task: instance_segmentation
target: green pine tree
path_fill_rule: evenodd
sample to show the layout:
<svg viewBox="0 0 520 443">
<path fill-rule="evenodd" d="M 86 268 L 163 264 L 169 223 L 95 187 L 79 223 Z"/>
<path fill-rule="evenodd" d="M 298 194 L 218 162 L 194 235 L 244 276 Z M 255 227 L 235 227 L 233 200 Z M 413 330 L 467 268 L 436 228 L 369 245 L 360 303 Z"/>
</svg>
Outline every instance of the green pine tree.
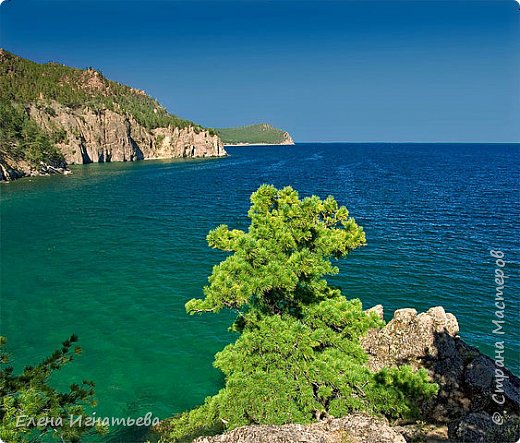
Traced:
<svg viewBox="0 0 520 443">
<path fill-rule="evenodd" d="M 84 420 L 75 422 L 70 420 L 71 416 L 78 417 L 85 417 L 85 406 L 94 404 L 94 382 L 85 380 L 80 384 L 72 384 L 68 392 L 61 393 L 49 384 L 50 377 L 65 365 L 73 360 L 74 356 L 81 353 L 81 349 L 74 345 L 78 338 L 74 335 L 62 343 L 61 348 L 35 366 L 26 366 L 20 375 L 14 375 L 13 367 L 9 365 L 9 356 L 3 349 L 6 343 L 6 339 L 0 336 L 0 346 L 3 350 L 0 354 L 0 440 L 10 443 L 18 443 L 39 441 L 46 436 L 51 436 L 62 442 L 78 442 L 83 434 L 93 429 L 86 426 Z"/>
<path fill-rule="evenodd" d="M 163 423 L 159 430 L 167 441 L 188 441 L 197 436 L 217 433 L 247 424 L 263 424 L 308 423 L 326 416 L 343 416 L 354 410 L 396 418 L 409 418 L 417 416 L 419 403 L 435 394 L 437 387 L 429 381 L 425 371 L 414 372 L 408 367 L 372 372 L 366 366 L 367 357 L 359 340 L 371 328 L 381 327 L 384 323 L 374 314 L 365 314 L 359 300 L 347 300 L 338 289 L 329 285 L 324 277 L 339 272 L 330 260 L 343 257 L 366 242 L 364 232 L 343 206 L 339 206 L 333 197 L 322 200 L 315 196 L 299 199 L 298 193 L 289 186 L 280 190 L 264 184 L 251 197 L 251 207 L 248 214 L 251 221 L 248 231 L 231 230 L 226 226 L 220 226 L 208 234 L 208 242 L 211 247 L 232 253 L 224 261 L 215 267 L 204 290 L 205 298 L 192 300 L 185 305 L 190 314 L 231 309 L 238 313 L 232 329 L 240 334 L 238 339 L 216 355 L 215 364 L 225 375 L 225 386 L 214 396 L 207 398 L 203 405 Z"/>
</svg>

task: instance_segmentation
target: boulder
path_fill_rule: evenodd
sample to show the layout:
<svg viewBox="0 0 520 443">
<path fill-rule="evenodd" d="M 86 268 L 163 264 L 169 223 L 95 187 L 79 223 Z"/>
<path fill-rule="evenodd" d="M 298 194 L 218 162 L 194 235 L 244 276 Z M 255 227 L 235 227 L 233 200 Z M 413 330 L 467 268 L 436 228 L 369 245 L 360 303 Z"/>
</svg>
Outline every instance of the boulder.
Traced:
<svg viewBox="0 0 520 443">
<path fill-rule="evenodd" d="M 446 313 L 442 307 L 435 307 L 419 315 L 415 309 L 402 309 L 395 311 L 393 319 L 382 329 L 369 331 L 362 341 L 363 346 L 369 356 L 369 367 L 376 371 L 382 368 L 409 365 L 416 369 L 423 368 L 428 370 L 432 380 L 439 384 L 439 391 L 436 397 L 422 406 L 425 419 L 431 423 L 450 424 L 450 437 L 457 441 L 487 441 L 480 438 L 496 438 L 488 441 L 503 441 L 506 436 L 515 435 L 519 438 L 518 419 L 520 412 L 520 379 L 506 369 L 496 365 L 494 360 L 468 345 L 458 335 L 459 330 L 457 320 L 452 314 Z M 504 426 L 496 428 L 492 419 L 494 413 L 509 419 L 504 419 Z M 500 387 L 499 402 L 495 401 L 493 396 Z"/>
</svg>

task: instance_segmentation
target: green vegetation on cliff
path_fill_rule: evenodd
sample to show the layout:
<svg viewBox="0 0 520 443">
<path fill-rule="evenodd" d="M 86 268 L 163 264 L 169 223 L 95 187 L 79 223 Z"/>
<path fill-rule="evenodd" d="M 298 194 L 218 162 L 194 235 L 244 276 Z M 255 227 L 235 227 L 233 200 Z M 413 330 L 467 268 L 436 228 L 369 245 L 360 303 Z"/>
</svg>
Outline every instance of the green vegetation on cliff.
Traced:
<svg viewBox="0 0 520 443">
<path fill-rule="evenodd" d="M 219 128 L 215 130 L 222 139 L 224 143 L 229 144 L 292 144 L 292 140 L 288 133 L 264 123 L 234 128 Z"/>
<path fill-rule="evenodd" d="M 419 413 L 418 405 L 436 393 L 437 386 L 430 383 L 424 370 L 414 372 L 407 366 L 372 372 L 366 366 L 367 356 L 359 340 L 371 328 L 381 327 L 384 323 L 374 313 L 364 313 L 360 300 L 347 300 L 338 288 L 331 287 L 323 277 L 337 273 L 339 269 L 330 262 L 345 256 L 354 249 L 365 244 L 365 234 L 343 206 L 339 206 L 332 196 L 322 200 L 315 196 L 300 200 L 296 191 L 289 187 L 280 190 L 263 184 L 252 196 L 248 215 L 251 221 L 248 231 L 231 230 L 223 224 L 208 234 L 208 242 L 211 247 L 231 253 L 224 261 L 215 267 L 204 290 L 205 298 L 191 300 L 185 305 L 188 313 L 214 312 L 229 308 L 238 314 L 232 329 L 240 334 L 236 342 L 217 353 L 214 365 L 224 373 L 225 385 L 216 395 L 207 398 L 202 406 L 164 422 L 159 429 L 166 441 L 189 441 L 199 435 L 212 434 L 250 424 L 308 423 L 327 415 L 342 416 L 352 411 L 362 411 L 394 418 L 411 418 Z"/>
<path fill-rule="evenodd" d="M 58 130 L 52 134 L 48 134 L 41 130 L 35 122 L 30 119 L 26 111 L 22 105 L 2 99 L 0 99 L 0 161 L 4 156 L 8 156 L 14 160 L 25 160 L 30 164 L 36 166 L 42 163 L 49 164 L 56 167 L 60 166 L 64 160 L 63 154 L 56 148 L 55 143 L 61 141 L 62 133 Z"/>
<path fill-rule="evenodd" d="M 40 64 L 15 55 L 0 48 L 0 99 L 18 103 L 25 106 L 31 103 L 40 103 L 44 105 L 46 101 L 52 100 L 69 107 L 88 107 L 92 109 L 109 109 L 131 115 L 141 124 L 148 129 L 167 126 L 186 127 L 190 125 L 196 127 L 202 128 L 190 121 L 171 115 L 155 100 L 147 96 L 144 92 L 107 79 L 98 71 L 91 68 L 85 70 L 70 67 L 56 63 Z"/>
</svg>

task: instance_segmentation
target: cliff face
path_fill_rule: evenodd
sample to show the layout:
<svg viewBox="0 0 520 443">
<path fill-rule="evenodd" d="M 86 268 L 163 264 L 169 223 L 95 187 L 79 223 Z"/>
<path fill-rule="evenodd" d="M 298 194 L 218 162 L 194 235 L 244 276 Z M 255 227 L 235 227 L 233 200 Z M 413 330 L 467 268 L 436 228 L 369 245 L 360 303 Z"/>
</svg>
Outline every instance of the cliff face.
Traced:
<svg viewBox="0 0 520 443">
<path fill-rule="evenodd" d="M 283 137 L 283 141 L 279 144 L 284 145 L 293 145 L 295 144 L 292 138 L 288 132 L 284 132 Z"/>
<path fill-rule="evenodd" d="M 508 370 L 500 360 L 495 361 L 463 341 L 458 334 L 459 328 L 457 318 L 440 307 L 434 307 L 423 313 L 419 313 L 414 309 L 401 309 L 396 311 L 391 321 L 382 329 L 369 331 L 362 343 L 369 357 L 368 366 L 373 370 L 404 365 L 410 365 L 413 369 L 425 368 L 433 381 L 438 384 L 439 390 L 436 397 L 420 406 L 426 422 L 436 426 L 438 430 L 444 426 L 449 442 L 478 442 L 495 443 L 517 442 L 520 437 L 520 379 Z M 420 440 L 417 429 L 402 428 L 403 434 L 408 436 L 407 441 Z"/>
<path fill-rule="evenodd" d="M 28 114 L 45 132 L 53 133 L 58 127 L 62 135 L 56 145 L 63 154 L 66 164 L 84 164 L 96 162 L 129 161 L 148 159 L 174 158 L 219 157 L 227 155 L 222 142 L 218 136 L 192 126 L 182 128 L 169 126 L 148 130 L 137 122 L 132 116 L 118 113 L 107 109 L 98 111 L 87 108 L 72 109 L 55 102 L 43 107 L 33 104 L 27 108 Z M 57 165 L 42 164 L 38 167 L 8 155 L 2 155 L 0 159 L 0 179 L 10 181 L 24 176 L 63 173 L 66 169 L 65 164 Z"/>
<path fill-rule="evenodd" d="M 155 100 L 144 92 L 107 79 L 99 72 L 91 68 L 84 70 L 69 67 L 55 63 L 40 64 L 32 62 L 0 49 L 0 180 L 11 180 L 28 175 L 38 175 L 67 171 L 66 164 L 82 164 L 95 162 L 126 161 L 161 158 L 196 157 L 217 157 L 227 155 L 219 136 L 197 124 L 171 114 Z"/>
<path fill-rule="evenodd" d="M 87 108 L 75 110 L 63 106 L 57 103 L 52 103 L 50 107 L 43 109 L 33 105 L 29 108 L 29 116 L 40 126 L 50 133 L 55 127 L 62 128 L 65 132 L 62 143 L 56 143 L 64 155 L 67 163 L 72 164 L 82 164 L 95 162 L 126 161 L 159 158 L 196 157 L 215 157 L 227 155 L 218 136 L 211 135 L 208 131 L 197 129 L 191 126 L 184 128 L 173 127 L 157 128 L 149 131 L 141 125 L 131 116 L 125 115 L 106 109 L 97 112 Z"/>
</svg>

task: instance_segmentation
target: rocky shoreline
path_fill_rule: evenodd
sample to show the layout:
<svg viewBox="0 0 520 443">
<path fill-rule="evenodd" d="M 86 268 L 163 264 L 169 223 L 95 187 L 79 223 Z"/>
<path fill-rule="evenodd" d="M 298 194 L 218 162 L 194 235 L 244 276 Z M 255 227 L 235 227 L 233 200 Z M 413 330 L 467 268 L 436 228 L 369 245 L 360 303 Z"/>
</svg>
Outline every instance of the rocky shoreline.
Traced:
<svg viewBox="0 0 520 443">
<path fill-rule="evenodd" d="M 373 417 L 362 414 L 353 414 L 340 418 L 328 417 L 320 422 L 309 425 L 290 424 L 281 426 L 245 426 L 218 436 L 197 438 L 194 443 L 290 443 L 294 442 L 319 443 L 417 443 L 421 442 L 444 443 L 478 442 L 485 443 L 516 443 L 520 437 L 520 379 L 477 349 L 465 343 L 460 337 L 457 319 L 441 307 L 435 307 L 419 315 L 415 309 L 402 309 L 395 311 L 393 318 L 381 330 L 372 330 L 364 337 L 363 346 L 369 356 L 368 366 L 375 370 L 382 368 L 408 364 L 415 368 L 427 368 L 432 380 L 440 386 L 436 398 L 421 406 L 423 420 L 413 423 L 389 423 L 386 419 Z M 370 309 L 382 317 L 384 309 L 379 305 Z"/>
<path fill-rule="evenodd" d="M 3 87 L 0 95 L 2 114 L 2 128 L 0 140 L 0 181 L 10 181 L 26 176 L 45 175 L 70 172 L 66 165 L 98 162 L 131 161 L 149 159 L 221 157 L 227 155 L 221 139 L 214 131 L 173 115 L 143 91 L 109 80 L 94 68 L 78 69 L 51 62 L 43 64 L 32 62 L 0 48 L 0 77 Z"/>
<path fill-rule="evenodd" d="M 68 175 L 73 173 L 65 162 L 55 165 L 48 164 L 42 162 L 40 165 L 36 166 L 25 161 L 15 159 L 0 155 L 0 183 L 8 183 L 15 180 L 26 177 L 33 177 L 48 176 L 57 174 Z"/>
</svg>

